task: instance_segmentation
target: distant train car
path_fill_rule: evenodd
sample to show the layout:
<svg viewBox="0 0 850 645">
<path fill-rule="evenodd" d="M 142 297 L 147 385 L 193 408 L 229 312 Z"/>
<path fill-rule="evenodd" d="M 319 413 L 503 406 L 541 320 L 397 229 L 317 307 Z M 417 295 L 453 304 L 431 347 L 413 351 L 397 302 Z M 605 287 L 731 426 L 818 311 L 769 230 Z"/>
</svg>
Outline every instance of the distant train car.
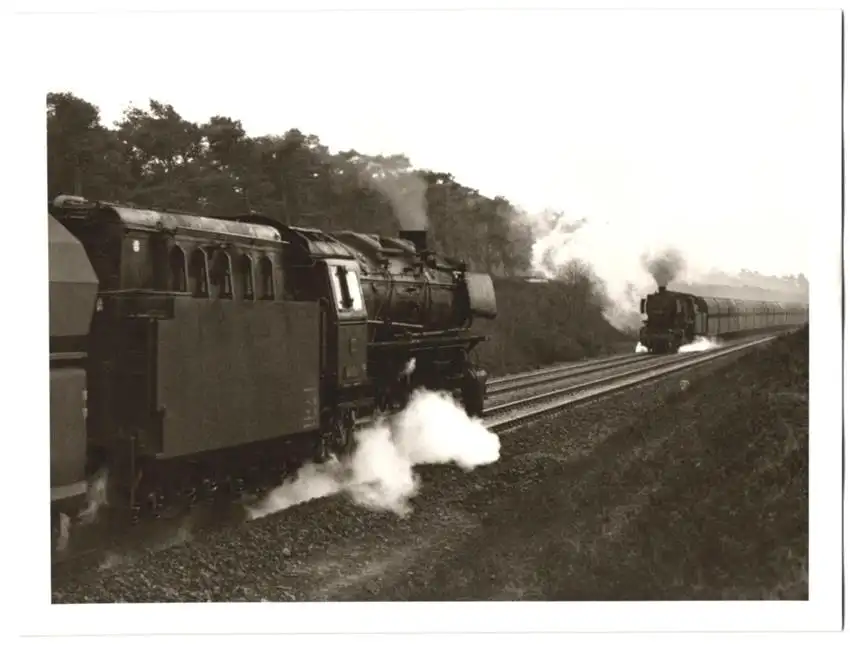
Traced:
<svg viewBox="0 0 850 645">
<path fill-rule="evenodd" d="M 736 299 L 703 297 L 681 292 L 670 291 L 664 287 L 660 287 L 656 293 L 647 295 L 640 303 L 640 312 L 646 316 L 639 335 L 640 343 L 653 353 L 677 352 L 678 348 L 694 341 L 699 337 L 722 337 L 754 331 L 786 328 L 804 324 L 808 319 L 808 305 L 740 300 Z"/>
</svg>

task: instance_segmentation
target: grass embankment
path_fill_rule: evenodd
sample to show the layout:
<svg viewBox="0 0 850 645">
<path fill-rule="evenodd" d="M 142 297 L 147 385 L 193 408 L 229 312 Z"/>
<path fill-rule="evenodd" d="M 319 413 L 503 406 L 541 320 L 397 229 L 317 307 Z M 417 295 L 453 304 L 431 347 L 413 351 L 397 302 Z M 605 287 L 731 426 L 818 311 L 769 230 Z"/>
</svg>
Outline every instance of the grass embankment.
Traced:
<svg viewBox="0 0 850 645">
<path fill-rule="evenodd" d="M 464 497 L 463 506 L 480 526 L 444 562 L 432 557 L 415 569 L 411 590 L 383 590 L 376 596 L 410 600 L 505 599 L 542 600 L 647 600 L 808 599 L 808 340 L 806 331 L 779 340 L 738 359 L 701 368 L 599 402 L 509 437 L 502 460 L 488 472 L 489 485 Z"/>
<path fill-rule="evenodd" d="M 622 586 L 607 597 L 671 599 L 808 599 L 808 326 L 723 368 L 711 378 L 695 380 L 688 389 L 669 396 L 666 407 L 649 412 L 629 430 L 639 435 L 660 432 L 665 426 L 678 437 L 660 457 L 637 464 L 632 474 L 639 481 L 640 472 L 662 468 L 663 480 L 621 538 L 604 553 L 605 564 L 595 569 L 593 579 L 618 579 Z"/>
<path fill-rule="evenodd" d="M 601 311 L 583 287 L 560 282 L 532 283 L 517 279 L 494 278 L 498 310 L 496 320 L 476 322 L 476 328 L 489 337 L 476 351 L 476 359 L 493 375 L 497 375 L 541 367 L 554 363 L 574 360 L 633 350 L 636 341 L 612 327 L 603 317 Z"/>
</svg>

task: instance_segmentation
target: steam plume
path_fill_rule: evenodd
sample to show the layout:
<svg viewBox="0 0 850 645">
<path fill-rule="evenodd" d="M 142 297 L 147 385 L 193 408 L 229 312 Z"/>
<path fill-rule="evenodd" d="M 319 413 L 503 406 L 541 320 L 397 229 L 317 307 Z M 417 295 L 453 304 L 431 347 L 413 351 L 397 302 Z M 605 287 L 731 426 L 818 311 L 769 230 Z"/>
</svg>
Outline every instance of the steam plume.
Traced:
<svg viewBox="0 0 850 645">
<path fill-rule="evenodd" d="M 705 337 L 698 337 L 693 341 L 686 345 L 679 347 L 677 353 L 690 353 L 701 352 L 722 347 L 722 343 L 716 339 Z"/>
<path fill-rule="evenodd" d="M 427 214 L 427 202 L 426 198 L 427 182 L 416 173 L 408 171 L 397 171 L 390 169 L 379 161 L 370 161 L 367 167 L 362 174 L 376 190 L 389 200 L 402 229 L 407 230 L 427 230 L 429 222 Z"/>
<path fill-rule="evenodd" d="M 644 267 L 652 276 L 659 287 L 665 287 L 681 273 L 685 268 L 685 261 L 681 254 L 676 249 L 668 248 L 655 255 L 648 254 L 644 254 L 641 259 Z"/>
<path fill-rule="evenodd" d="M 80 512 L 78 518 L 82 524 L 87 524 L 95 521 L 100 510 L 103 507 L 108 504 L 107 493 L 108 470 L 104 468 L 97 472 L 95 476 L 90 483 L 86 493 L 86 506 Z"/>
<path fill-rule="evenodd" d="M 587 277 L 602 305 L 603 315 L 612 326 L 626 332 L 636 331 L 641 323 L 639 308 L 640 294 L 652 290 L 650 279 L 644 278 L 632 240 L 628 235 L 605 224 L 584 219 L 572 220 L 560 213 L 545 212 L 530 218 L 530 228 L 535 240 L 532 247 L 532 269 L 534 273 L 552 279 L 563 279 L 580 272 Z"/>
<path fill-rule="evenodd" d="M 301 468 L 292 480 L 285 482 L 269 494 L 256 508 L 247 509 L 252 520 L 313 499 L 343 492 L 357 505 L 374 510 L 387 510 L 403 516 L 409 512 L 408 501 L 419 492 L 419 479 L 414 470 L 415 465 L 455 463 L 466 471 L 497 461 L 500 455 L 500 442 L 498 436 L 488 431 L 481 420 L 469 418 L 464 411 L 448 394 L 417 389 L 404 410 L 390 419 L 382 419 L 357 434 L 354 453 L 342 461 L 332 460 L 324 464 L 309 463 Z"/>
</svg>

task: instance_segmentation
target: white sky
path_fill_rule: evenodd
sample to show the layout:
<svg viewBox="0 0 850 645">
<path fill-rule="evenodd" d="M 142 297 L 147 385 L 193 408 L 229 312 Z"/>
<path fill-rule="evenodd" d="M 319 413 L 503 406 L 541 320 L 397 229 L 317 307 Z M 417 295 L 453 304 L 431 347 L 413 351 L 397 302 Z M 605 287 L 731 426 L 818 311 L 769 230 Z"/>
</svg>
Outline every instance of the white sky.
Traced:
<svg viewBox="0 0 850 645">
<path fill-rule="evenodd" d="M 44 70 L 49 89 L 70 90 L 101 107 L 104 121 L 111 124 L 131 101 L 144 107 L 149 96 L 170 103 L 186 118 L 201 121 L 217 113 L 241 119 L 249 134 L 283 133 L 292 126 L 317 135 L 332 148 L 355 148 L 365 153 L 406 153 L 415 165 L 448 172 L 487 195 L 501 194 L 529 211 L 551 207 L 607 228 L 611 254 L 635 254 L 666 243 L 682 249 L 691 267 L 748 268 L 768 273 L 807 272 L 808 222 L 814 217 L 840 217 L 833 207 L 840 178 L 840 19 L 836 11 L 585 11 L 539 12 L 230 14 L 38 17 L 48 42 L 74 31 L 73 46 L 62 49 L 62 62 Z M 91 29 L 97 36 L 78 37 Z"/>
</svg>

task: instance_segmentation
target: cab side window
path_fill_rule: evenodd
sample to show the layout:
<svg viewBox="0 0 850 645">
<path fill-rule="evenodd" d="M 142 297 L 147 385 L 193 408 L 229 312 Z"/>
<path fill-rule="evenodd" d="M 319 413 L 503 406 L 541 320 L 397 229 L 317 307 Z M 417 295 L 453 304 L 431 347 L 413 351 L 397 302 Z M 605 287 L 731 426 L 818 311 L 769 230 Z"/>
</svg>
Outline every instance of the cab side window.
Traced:
<svg viewBox="0 0 850 645">
<path fill-rule="evenodd" d="M 338 311 L 343 312 L 353 312 L 362 311 L 363 305 L 361 286 L 358 275 L 353 268 L 344 266 L 336 266 L 331 268 L 331 276 L 335 300 Z"/>
</svg>

